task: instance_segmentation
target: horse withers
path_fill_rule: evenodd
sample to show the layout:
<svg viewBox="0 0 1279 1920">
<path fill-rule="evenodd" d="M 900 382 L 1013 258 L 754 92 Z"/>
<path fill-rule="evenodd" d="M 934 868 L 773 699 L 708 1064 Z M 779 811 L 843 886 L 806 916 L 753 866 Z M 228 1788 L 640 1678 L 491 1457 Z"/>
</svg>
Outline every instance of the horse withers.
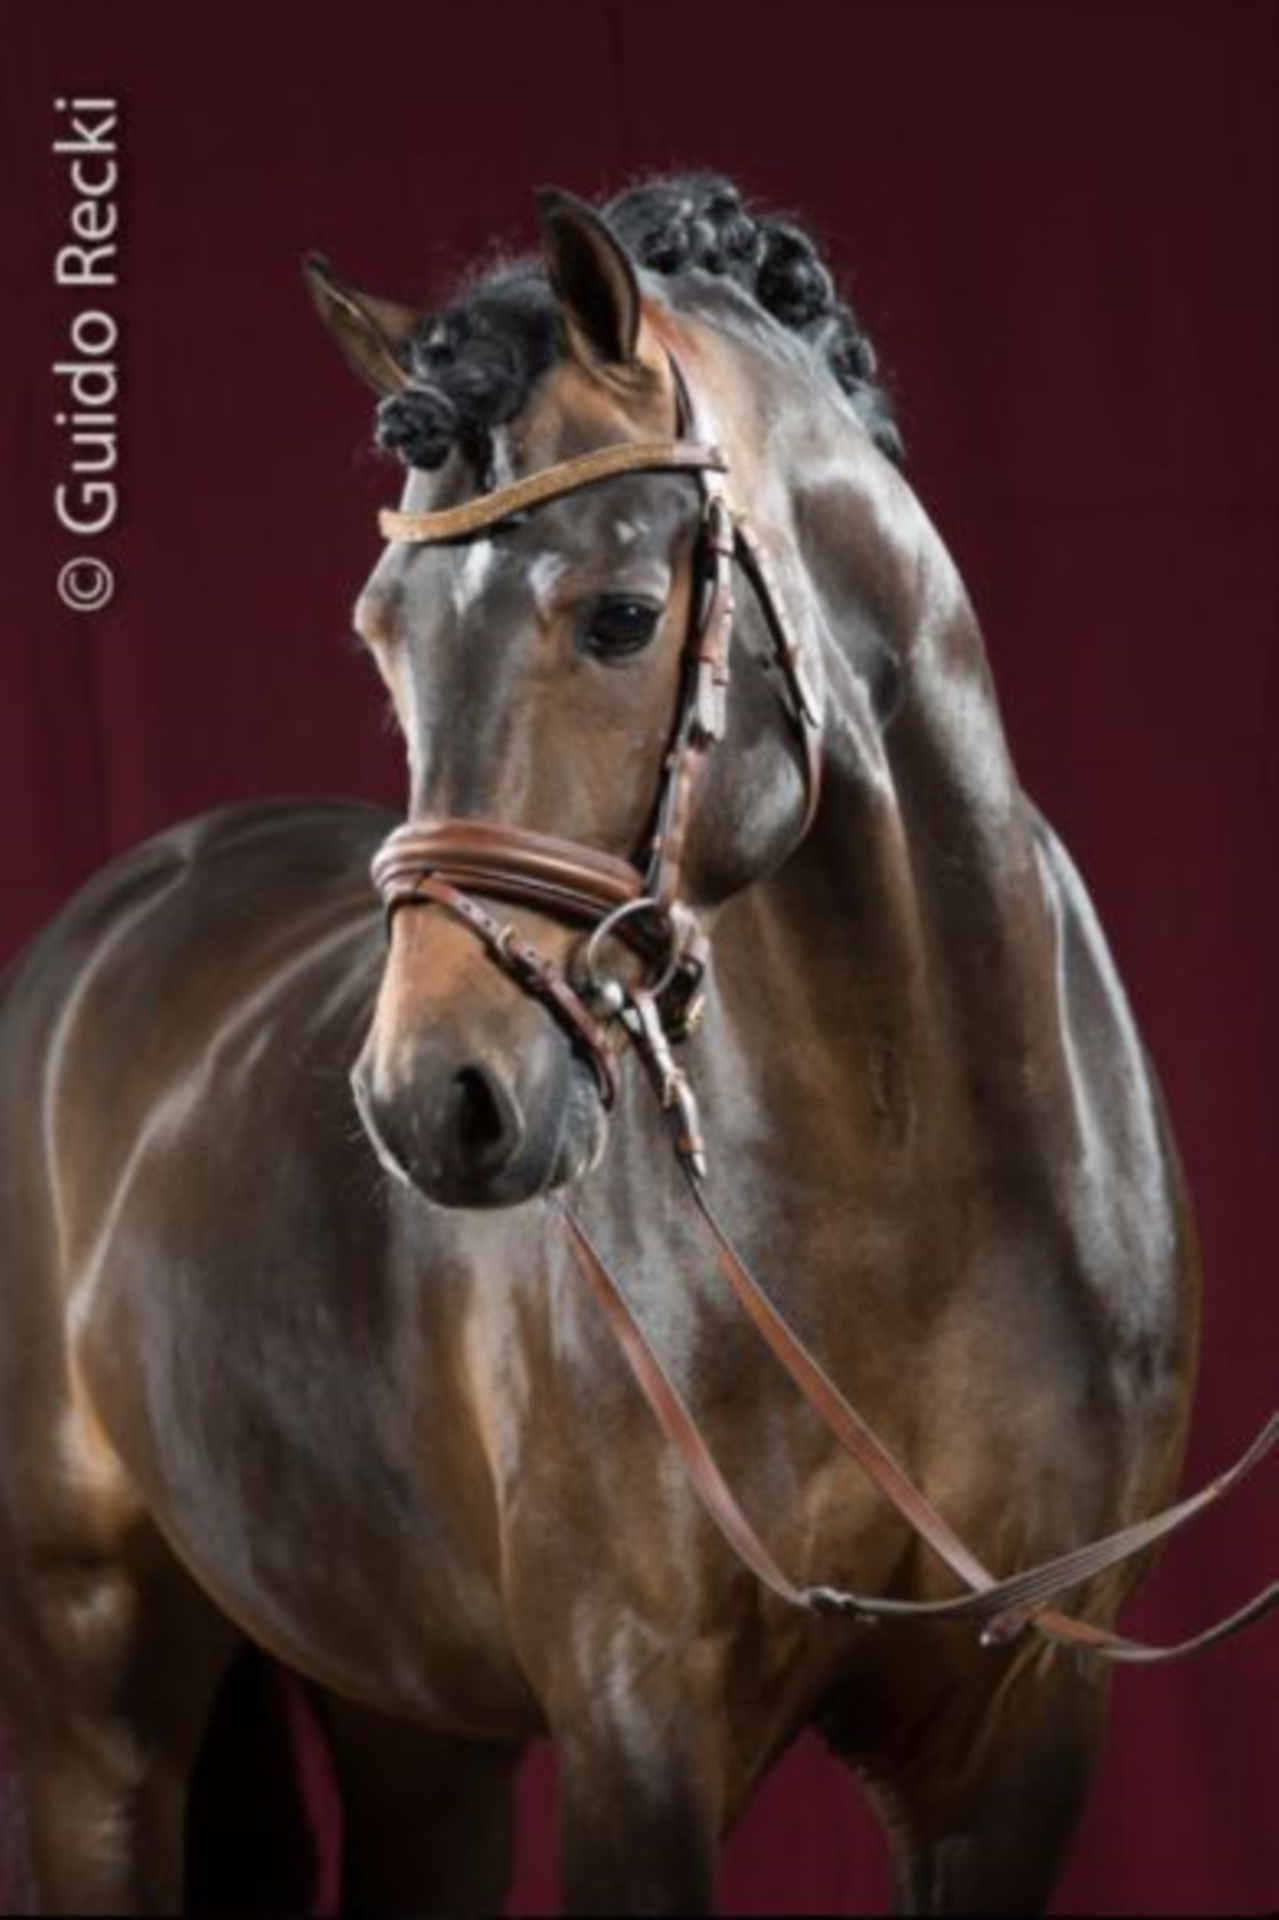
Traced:
<svg viewBox="0 0 1279 1920">
<path fill-rule="evenodd" d="M 526 1742 L 548 1731 L 558 1750 L 561 1877 L 571 1911 L 706 1911 L 719 1842 L 798 1731 L 820 1724 L 883 1814 L 903 1911 L 1027 1910 L 1046 1901 L 1098 1759 L 1108 1671 L 1087 1649 L 1036 1630 L 982 1633 L 945 1613 L 955 1598 L 1141 1521 L 1169 1497 L 1182 1455 L 1195 1344 L 1194 1237 L 1165 1115 L 1102 934 L 1070 861 L 1016 783 L 975 622 L 953 567 L 907 484 L 870 348 L 800 228 L 750 212 L 725 183 L 694 177 L 631 190 L 602 213 L 548 196 L 541 260 L 498 267 L 435 317 L 359 294 L 314 262 L 311 288 L 345 354 L 381 395 L 380 434 L 411 471 L 356 617 L 405 734 L 409 824 L 348 803 L 237 807 L 163 834 L 96 877 L 15 965 L 0 1010 L 0 1410 L 0 1710 L 16 1741 L 34 1886 L 42 1911 L 169 1912 L 182 1903 L 185 1792 L 220 1681 L 246 1639 L 313 1682 L 346 1804 L 345 1898 L 352 1910 L 485 1911 L 501 1906 L 509 1867 L 513 1778 Z M 873 1434 L 873 1473 L 838 1447 L 723 1280 L 754 1274 Z M 1140 1556 L 1076 1575 L 1070 1611 L 1102 1638 L 1138 1576 Z M 803 1604 L 856 1592 L 882 1610 Z"/>
</svg>

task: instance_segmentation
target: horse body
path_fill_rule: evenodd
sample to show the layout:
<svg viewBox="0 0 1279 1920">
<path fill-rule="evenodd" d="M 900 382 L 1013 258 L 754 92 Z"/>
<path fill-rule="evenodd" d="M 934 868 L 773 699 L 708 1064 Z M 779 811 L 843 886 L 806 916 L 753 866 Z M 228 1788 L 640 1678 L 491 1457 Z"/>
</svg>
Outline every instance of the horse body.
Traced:
<svg viewBox="0 0 1279 1920">
<path fill-rule="evenodd" d="M 348 1076 L 370 1029 L 386 1028 L 418 975 L 498 1022 L 515 1018 L 511 985 L 432 915 L 397 923 L 390 968 L 366 870 L 387 821 L 373 809 L 337 804 L 235 810 L 162 837 L 98 877 L 10 975 L 0 1015 L 0 1128 L 4 1135 L 0 1395 L 11 1428 L 0 1496 L 0 1704 L 19 1732 L 42 1895 L 50 1905 L 171 1905 L 180 1868 L 180 1789 L 238 1634 L 272 1650 L 331 1694 L 363 1896 L 422 1905 L 499 1900 L 512 1763 L 524 1741 L 549 1728 L 559 1747 L 565 1891 L 577 1909 L 687 1911 L 710 1900 L 715 1845 L 787 1742 L 815 1720 L 861 1771 L 889 1819 L 902 1904 L 913 1909 L 1021 1908 L 1045 1898 L 1095 1760 L 1106 1690 L 1093 1665 L 1030 1639 L 997 1651 L 948 1626 L 838 1624 L 783 1610 L 725 1550 L 658 1435 L 572 1262 L 553 1191 L 488 1213 L 431 1206 L 358 1123 Z M 737 1244 L 824 1363 L 961 1532 L 1001 1571 L 1050 1556 L 1153 1510 L 1173 1485 L 1185 1430 L 1196 1270 L 1182 1187 L 1150 1072 L 1094 916 L 1062 850 L 1016 787 L 973 619 L 942 547 L 905 488 L 842 430 L 803 421 L 804 455 L 744 438 L 737 470 L 820 587 L 829 705 L 821 811 L 798 847 L 764 819 L 778 858 L 717 902 L 706 1023 L 688 1045 L 724 1214 Z M 922 1598 L 950 1592 L 951 1579 L 816 1424 L 717 1281 L 646 1086 L 625 1074 L 601 1166 L 580 1180 L 580 1203 L 735 1487 L 793 1578 Z M 793 813 L 795 767 L 777 763 L 765 695 L 734 689 L 741 763 L 760 793 L 708 784 L 705 835 L 753 806 Z M 401 1761 L 392 1799 L 450 1782 L 442 1816 L 417 1807 L 415 1839 L 391 1844 L 373 1782 L 388 1751 Z M 693 324 L 681 343 L 710 394 L 726 387 L 744 342 Z M 1136 1577 L 1130 1566 L 1074 1598 L 1107 1622 Z M 492 1844 L 455 1859 L 460 1810 Z M 661 521 L 661 483 L 636 481 L 646 513 Z M 776 474 L 804 471 L 806 491 L 783 499 Z"/>
</svg>

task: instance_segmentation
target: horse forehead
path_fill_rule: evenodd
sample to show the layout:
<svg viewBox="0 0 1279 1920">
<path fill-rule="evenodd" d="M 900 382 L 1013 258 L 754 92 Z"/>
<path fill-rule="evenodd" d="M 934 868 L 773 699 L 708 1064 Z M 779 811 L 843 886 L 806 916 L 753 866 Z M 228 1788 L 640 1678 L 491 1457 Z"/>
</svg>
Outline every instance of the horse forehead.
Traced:
<svg viewBox="0 0 1279 1920">
<path fill-rule="evenodd" d="M 613 475 L 559 502 L 543 516 L 548 534 L 559 551 L 598 550 L 601 545 L 625 549 L 645 536 L 666 537 L 689 512 L 696 497 L 687 479 L 655 473 Z"/>
<path fill-rule="evenodd" d="M 501 532 L 477 538 L 454 558 L 448 588 L 450 603 L 459 618 L 464 618 L 499 590 L 507 591 L 523 583 L 541 611 L 549 606 L 559 585 L 576 573 L 596 577 L 612 568 L 640 562 L 646 555 L 666 555 L 672 539 L 694 513 L 688 490 L 659 481 L 645 489 L 643 476 L 606 484 L 533 515 L 513 534 Z"/>
<path fill-rule="evenodd" d="M 459 557 L 449 581 L 449 596 L 454 612 L 459 620 L 464 620 L 484 594 L 500 566 L 503 557 L 497 544 L 492 538 L 480 538 L 472 542 Z"/>
<path fill-rule="evenodd" d="M 554 605 L 557 591 L 561 583 L 573 570 L 573 562 L 567 555 L 549 550 L 535 555 L 528 567 L 528 583 L 540 616 L 547 617 Z"/>
</svg>

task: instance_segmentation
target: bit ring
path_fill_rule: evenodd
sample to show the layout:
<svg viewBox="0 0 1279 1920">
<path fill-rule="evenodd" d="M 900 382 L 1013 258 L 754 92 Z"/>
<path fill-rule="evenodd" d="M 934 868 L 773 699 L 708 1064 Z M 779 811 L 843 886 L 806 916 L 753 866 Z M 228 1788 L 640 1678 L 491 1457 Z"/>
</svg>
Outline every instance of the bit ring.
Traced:
<svg viewBox="0 0 1279 1920">
<path fill-rule="evenodd" d="M 587 941 L 580 960 L 584 996 L 615 1012 L 620 1011 L 619 994 L 625 999 L 630 991 L 613 976 L 601 976 L 599 958 L 601 945 L 608 937 L 616 937 L 618 929 L 629 919 L 641 913 L 656 913 L 663 918 L 668 950 L 661 971 L 644 989 L 656 999 L 671 985 L 678 971 L 680 960 L 678 936 L 670 915 L 653 897 L 645 895 L 624 903 L 607 914 L 592 931 Z"/>
</svg>

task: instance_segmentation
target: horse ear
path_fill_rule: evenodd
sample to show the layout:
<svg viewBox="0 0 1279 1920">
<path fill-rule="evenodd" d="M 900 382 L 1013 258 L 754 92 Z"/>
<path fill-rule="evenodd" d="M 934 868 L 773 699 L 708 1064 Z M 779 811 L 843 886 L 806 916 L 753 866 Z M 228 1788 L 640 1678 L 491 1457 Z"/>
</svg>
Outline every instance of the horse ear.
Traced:
<svg viewBox="0 0 1279 1920">
<path fill-rule="evenodd" d="M 589 364 L 630 369 L 641 357 L 642 299 L 633 262 L 592 207 L 560 189 L 548 188 L 538 193 L 537 200 L 546 269 L 575 353 Z"/>
<path fill-rule="evenodd" d="M 358 292 L 341 281 L 323 256 L 313 251 L 303 259 L 303 272 L 319 316 L 356 373 L 381 395 L 400 392 L 411 383 L 406 351 L 413 336 L 422 324 L 423 315 L 413 308 Z"/>
</svg>

